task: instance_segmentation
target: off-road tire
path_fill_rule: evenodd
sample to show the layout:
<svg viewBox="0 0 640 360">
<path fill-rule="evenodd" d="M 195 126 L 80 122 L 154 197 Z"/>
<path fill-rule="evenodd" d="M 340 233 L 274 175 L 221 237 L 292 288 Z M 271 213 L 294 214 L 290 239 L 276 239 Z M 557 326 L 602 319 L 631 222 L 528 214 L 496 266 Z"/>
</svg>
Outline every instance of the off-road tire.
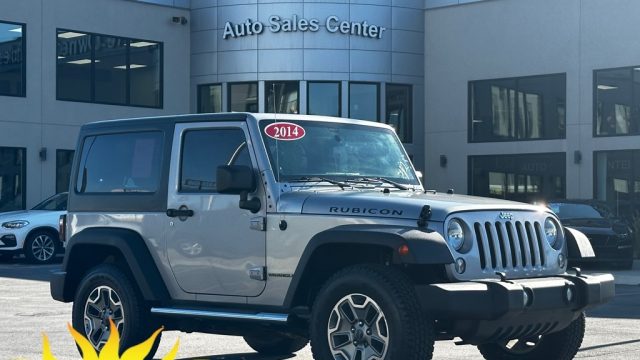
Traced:
<svg viewBox="0 0 640 360">
<path fill-rule="evenodd" d="M 335 359 L 330 348 L 329 336 L 330 330 L 330 319 L 336 307 L 344 299 L 354 295 L 363 295 L 376 303 L 383 314 L 388 329 L 387 336 L 386 353 L 381 360 L 423 360 L 432 358 L 434 346 L 434 322 L 422 312 L 413 286 L 409 279 L 401 272 L 391 267 L 373 264 L 363 264 L 349 267 L 338 272 L 329 279 L 318 293 L 312 308 L 312 316 L 310 324 L 310 338 L 313 358 L 325 360 Z M 349 341 L 352 345 L 357 336 L 361 339 L 360 335 L 350 335 Z M 365 346 L 372 345 L 364 341 Z"/>
<path fill-rule="evenodd" d="M 244 336 L 245 342 L 254 350 L 262 355 L 275 356 L 292 354 L 304 348 L 310 340 L 303 337 L 285 334 L 274 331 L 261 334 L 259 335 L 248 335 Z"/>
<path fill-rule="evenodd" d="M 37 230 L 30 234 L 25 241 L 23 249 L 24 254 L 28 262 L 38 264 L 46 264 L 54 261 L 60 249 L 60 245 L 57 233 L 52 232 L 54 231 Z"/>
<path fill-rule="evenodd" d="M 574 358 L 582 343 L 585 331 L 585 316 L 582 312 L 579 317 L 575 320 L 566 328 L 558 332 L 542 336 L 538 345 L 526 353 L 515 354 L 510 352 L 501 344 L 494 343 L 479 345 L 478 348 L 483 356 L 487 360 L 537 360 L 541 359 L 548 360 L 570 360 Z"/>
<path fill-rule="evenodd" d="M 90 295 L 97 289 L 101 287 L 106 287 L 113 289 L 120 301 L 124 317 L 124 324 L 120 333 L 120 353 L 127 349 L 140 343 L 149 338 L 157 328 L 150 320 L 150 312 L 141 295 L 134 287 L 134 282 L 120 269 L 114 265 L 104 264 L 94 268 L 82 279 L 75 296 L 72 312 L 72 327 L 87 338 L 84 320 L 86 306 Z M 160 343 L 161 333 L 156 339 L 148 356 L 145 360 L 152 359 Z"/>
</svg>

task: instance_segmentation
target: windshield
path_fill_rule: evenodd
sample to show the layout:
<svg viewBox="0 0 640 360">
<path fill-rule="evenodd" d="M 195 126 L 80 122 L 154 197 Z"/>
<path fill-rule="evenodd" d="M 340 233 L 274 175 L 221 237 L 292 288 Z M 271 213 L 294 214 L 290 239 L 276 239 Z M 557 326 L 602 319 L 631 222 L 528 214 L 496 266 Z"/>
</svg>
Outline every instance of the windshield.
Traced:
<svg viewBox="0 0 640 360">
<path fill-rule="evenodd" d="M 610 218 L 611 214 L 609 210 L 602 206 L 594 206 L 589 204 L 571 203 L 549 203 L 548 207 L 558 215 L 561 220 L 574 219 L 601 219 Z"/>
<path fill-rule="evenodd" d="M 32 210 L 39 210 L 60 211 L 65 211 L 67 208 L 67 197 L 68 197 L 67 193 L 60 193 L 49 198 L 43 201 L 32 208 Z"/>
<path fill-rule="evenodd" d="M 271 136 L 278 137 L 268 129 L 274 127 L 275 120 L 264 120 L 260 122 L 261 133 L 265 143 L 271 165 L 277 180 L 281 182 L 320 178 L 341 181 L 369 178 L 383 178 L 400 184 L 419 185 L 410 161 L 396 135 L 389 129 L 352 124 L 320 122 L 314 121 L 286 121 L 287 124 L 294 124 L 298 126 L 293 132 L 298 139 L 276 140 Z"/>
</svg>

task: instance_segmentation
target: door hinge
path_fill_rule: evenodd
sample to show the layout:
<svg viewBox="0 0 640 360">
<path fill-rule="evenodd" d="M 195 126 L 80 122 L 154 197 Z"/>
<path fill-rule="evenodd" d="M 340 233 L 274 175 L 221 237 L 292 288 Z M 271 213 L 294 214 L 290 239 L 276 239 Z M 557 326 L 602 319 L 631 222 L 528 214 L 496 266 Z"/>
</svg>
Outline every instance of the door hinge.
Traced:
<svg viewBox="0 0 640 360">
<path fill-rule="evenodd" d="M 265 231 L 266 229 L 266 217 L 265 217 L 259 216 L 261 217 L 254 217 L 250 219 L 250 228 L 253 230 L 261 231 Z"/>
<path fill-rule="evenodd" d="M 249 269 L 249 275 L 250 279 L 261 281 L 265 281 L 266 279 L 266 267 L 255 267 L 257 268 L 253 268 Z"/>
</svg>

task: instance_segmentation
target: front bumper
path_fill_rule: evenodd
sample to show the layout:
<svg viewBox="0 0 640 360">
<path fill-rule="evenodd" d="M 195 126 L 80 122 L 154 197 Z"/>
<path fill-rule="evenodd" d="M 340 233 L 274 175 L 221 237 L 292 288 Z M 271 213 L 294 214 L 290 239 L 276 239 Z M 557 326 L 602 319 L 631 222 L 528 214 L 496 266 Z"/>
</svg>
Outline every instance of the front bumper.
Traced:
<svg viewBox="0 0 640 360">
<path fill-rule="evenodd" d="M 609 274 L 587 275 L 574 275 L 565 274 L 552 277 L 499 281 L 493 280 L 423 285 L 415 287 L 424 311 L 437 320 L 440 333 L 450 337 L 461 337 L 466 343 L 477 344 L 546 334 L 564 329 L 586 309 L 609 301 L 615 294 L 614 277 Z"/>
<path fill-rule="evenodd" d="M 18 243 L 18 238 L 16 234 L 10 233 L 0 233 L 0 252 L 12 252 L 16 250 L 19 250 Z"/>
</svg>

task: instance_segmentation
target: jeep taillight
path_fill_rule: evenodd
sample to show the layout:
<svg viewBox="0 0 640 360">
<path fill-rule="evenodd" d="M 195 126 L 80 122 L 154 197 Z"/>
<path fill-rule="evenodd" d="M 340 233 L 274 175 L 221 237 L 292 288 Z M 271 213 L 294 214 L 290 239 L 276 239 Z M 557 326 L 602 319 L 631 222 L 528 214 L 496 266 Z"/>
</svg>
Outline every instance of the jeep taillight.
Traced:
<svg viewBox="0 0 640 360">
<path fill-rule="evenodd" d="M 65 243 L 66 241 L 66 225 L 67 215 L 65 214 L 66 215 L 61 215 L 59 219 L 59 238 L 62 243 Z"/>
</svg>

